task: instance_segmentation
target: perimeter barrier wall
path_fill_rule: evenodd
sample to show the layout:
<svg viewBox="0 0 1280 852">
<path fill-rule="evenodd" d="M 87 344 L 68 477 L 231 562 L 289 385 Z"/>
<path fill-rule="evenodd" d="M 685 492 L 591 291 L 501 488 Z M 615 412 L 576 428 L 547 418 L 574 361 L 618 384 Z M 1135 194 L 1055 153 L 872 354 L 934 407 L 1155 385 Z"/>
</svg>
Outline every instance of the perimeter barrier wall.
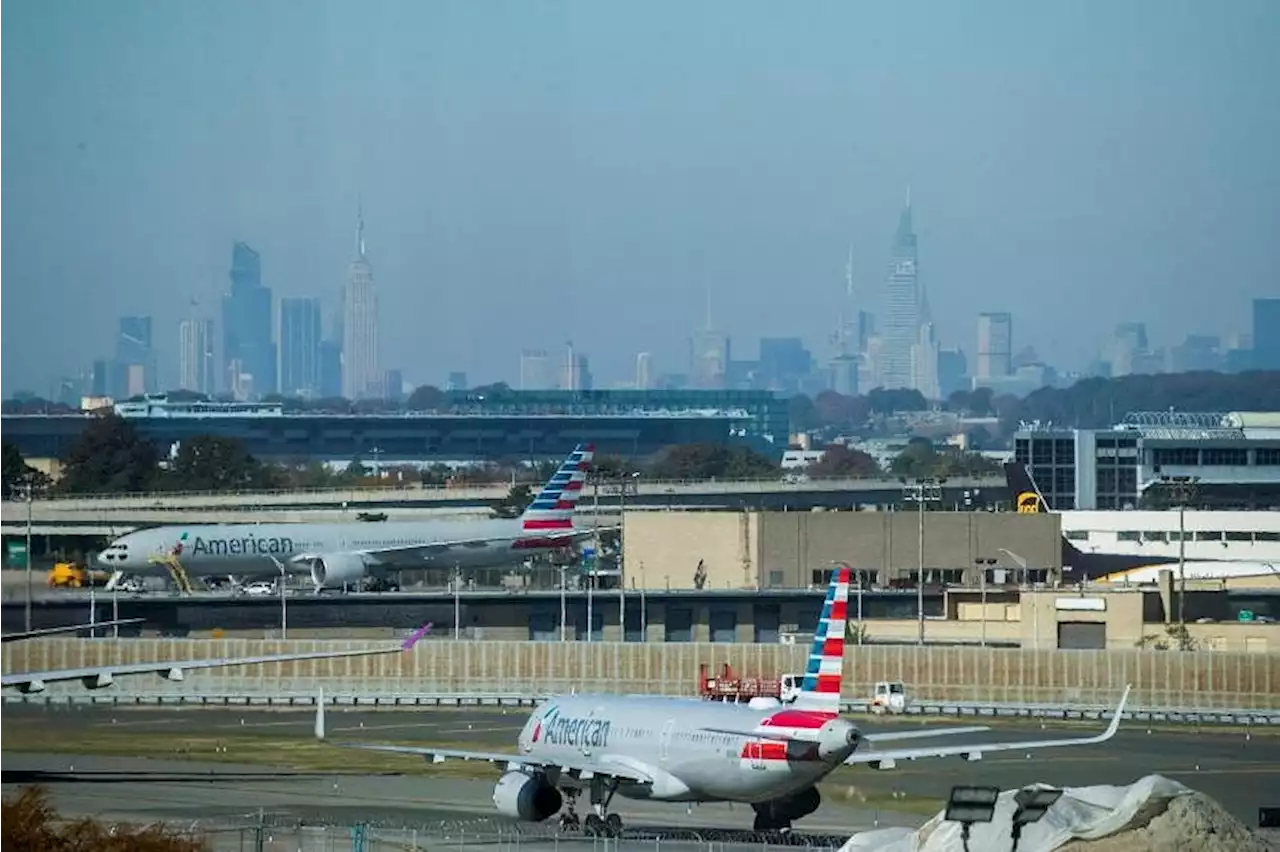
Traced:
<svg viewBox="0 0 1280 852">
<path fill-rule="evenodd" d="M 732 666 L 738 677 L 768 677 L 804 670 L 807 646 L 783 644 L 515 642 L 427 639 L 408 650 L 382 655 L 192 671 L 179 683 L 148 675 L 125 677 L 95 694 L 111 692 L 122 696 L 313 697 L 321 686 L 327 696 L 402 697 L 453 695 L 535 696 L 568 691 L 697 695 L 700 664 Z M 923 646 L 852 646 L 845 651 L 845 698 L 866 698 L 877 680 L 903 680 L 914 699 L 1012 704 L 1112 705 L 1126 683 L 1134 685 L 1129 706 L 1142 708 L 1280 710 L 1280 654 L 1130 650 L 1045 650 Z M 187 660 L 382 647 L 387 643 L 333 640 L 289 641 L 230 639 L 82 639 L 50 638 L 5 644 L 3 648 L 4 673 L 183 659 Z M 82 684 L 50 684 L 46 695 L 85 694 Z"/>
</svg>

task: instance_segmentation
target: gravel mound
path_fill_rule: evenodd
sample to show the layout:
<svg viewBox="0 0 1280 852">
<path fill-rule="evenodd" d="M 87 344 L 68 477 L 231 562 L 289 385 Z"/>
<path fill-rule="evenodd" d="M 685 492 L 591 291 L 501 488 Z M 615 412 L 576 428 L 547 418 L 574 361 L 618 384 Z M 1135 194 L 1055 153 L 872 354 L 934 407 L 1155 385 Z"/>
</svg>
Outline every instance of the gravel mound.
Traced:
<svg viewBox="0 0 1280 852">
<path fill-rule="evenodd" d="M 1202 793 L 1190 792 L 1167 801 L 1152 803 L 1152 813 L 1139 814 L 1133 822 L 1139 826 L 1096 840 L 1073 840 L 1059 847 L 1058 852 L 1167 852 L 1172 849 L 1182 852 L 1280 852 L 1280 844 L 1249 829 L 1225 810 L 1213 799 Z"/>
</svg>

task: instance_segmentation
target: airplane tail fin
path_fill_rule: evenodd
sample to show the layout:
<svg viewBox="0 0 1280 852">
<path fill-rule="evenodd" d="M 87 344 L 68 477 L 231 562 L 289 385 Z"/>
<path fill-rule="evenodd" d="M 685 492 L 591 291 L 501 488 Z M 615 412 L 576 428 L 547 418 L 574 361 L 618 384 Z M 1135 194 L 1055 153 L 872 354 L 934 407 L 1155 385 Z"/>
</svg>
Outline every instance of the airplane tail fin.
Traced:
<svg viewBox="0 0 1280 852">
<path fill-rule="evenodd" d="M 536 496 L 521 516 L 522 528 L 525 532 L 540 532 L 573 529 L 573 514 L 580 497 L 594 453 L 594 445 L 577 446 Z"/>
<path fill-rule="evenodd" d="M 1007 484 L 1013 496 L 1016 510 L 1021 513 L 1034 513 L 1042 511 L 1048 512 L 1052 511 L 1025 464 L 1018 462 L 1006 462 L 1004 468 Z"/>
<path fill-rule="evenodd" d="M 801 689 L 793 705 L 795 709 L 838 714 L 840 706 L 847 620 L 847 613 L 851 568 L 843 565 L 834 570 L 811 648 Z"/>
</svg>

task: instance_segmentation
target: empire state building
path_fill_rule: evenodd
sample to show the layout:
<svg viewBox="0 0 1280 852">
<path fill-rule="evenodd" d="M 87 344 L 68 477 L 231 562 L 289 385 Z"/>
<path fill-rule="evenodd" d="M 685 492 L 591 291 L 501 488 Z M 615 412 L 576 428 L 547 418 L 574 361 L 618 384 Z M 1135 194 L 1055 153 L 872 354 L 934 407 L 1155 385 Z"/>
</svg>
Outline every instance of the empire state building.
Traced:
<svg viewBox="0 0 1280 852">
<path fill-rule="evenodd" d="M 361 209 L 358 213 L 356 237 L 356 256 L 349 265 L 343 300 L 342 396 L 351 400 L 382 397 L 383 392 L 378 355 L 378 306 L 372 271 L 365 250 L 363 214 Z"/>
</svg>

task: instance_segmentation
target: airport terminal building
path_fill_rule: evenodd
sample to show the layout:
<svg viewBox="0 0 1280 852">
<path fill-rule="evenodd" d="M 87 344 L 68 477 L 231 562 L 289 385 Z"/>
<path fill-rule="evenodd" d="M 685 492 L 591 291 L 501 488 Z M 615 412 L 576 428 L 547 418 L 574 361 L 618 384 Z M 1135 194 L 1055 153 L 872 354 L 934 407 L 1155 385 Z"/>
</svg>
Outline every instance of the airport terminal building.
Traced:
<svg viewBox="0 0 1280 852">
<path fill-rule="evenodd" d="M 786 400 L 769 391 L 513 391 L 487 396 L 464 392 L 447 393 L 438 411 L 355 414 L 288 410 L 282 403 L 176 402 L 159 395 L 115 405 L 116 413 L 134 423 L 141 433 L 164 449 L 198 435 L 215 435 L 238 439 L 253 456 L 269 461 L 378 459 L 386 463 L 561 458 L 578 443 L 594 443 L 600 453 L 634 457 L 650 455 L 670 444 L 739 442 L 779 457 L 786 447 L 789 421 Z M 3 434 L 30 460 L 62 458 L 94 414 L 3 415 Z"/>
<path fill-rule="evenodd" d="M 1026 466 L 1051 510 L 1109 510 L 1145 507 L 1158 508 L 1181 502 L 1201 508 L 1226 509 L 1280 509 L 1280 413 L 1202 413 L 1156 412 L 1132 414 L 1111 429 L 1092 430 L 1055 428 L 1052 424 L 1026 424 L 1016 433 L 1014 460 Z"/>
</svg>

